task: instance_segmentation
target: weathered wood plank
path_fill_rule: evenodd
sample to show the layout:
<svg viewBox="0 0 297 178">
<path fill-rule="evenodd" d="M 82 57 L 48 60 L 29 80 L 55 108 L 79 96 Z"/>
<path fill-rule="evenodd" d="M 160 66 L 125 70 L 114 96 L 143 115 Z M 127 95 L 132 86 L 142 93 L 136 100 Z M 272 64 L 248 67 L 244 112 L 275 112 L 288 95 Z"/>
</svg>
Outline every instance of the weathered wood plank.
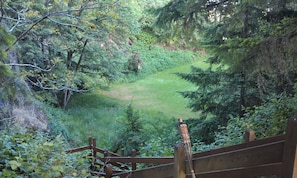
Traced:
<svg viewBox="0 0 297 178">
<path fill-rule="evenodd" d="M 107 153 L 111 156 L 114 156 L 121 157 L 121 155 L 116 153 L 110 152 L 107 150 L 102 149 L 95 147 L 97 148 L 94 148 L 95 151 L 100 153 L 103 154 L 106 152 L 109 152 Z"/>
<path fill-rule="evenodd" d="M 263 176 L 280 175 L 281 173 L 282 164 L 280 163 L 276 163 L 272 164 L 268 164 L 260 166 L 252 167 L 243 167 L 232 169 L 228 169 L 216 171 L 203 172 L 196 174 L 196 177 L 199 178 L 231 178 L 229 177 L 236 178 L 250 178 L 254 176 Z M 186 178 L 191 178 L 191 176 L 189 173 Z"/>
<path fill-rule="evenodd" d="M 267 164 L 278 163 L 282 162 L 283 153 L 284 145 L 284 141 L 280 141 L 272 143 L 269 144 L 259 145 L 251 147 L 238 150 L 234 150 L 227 152 L 216 154 L 211 155 L 193 159 L 194 169 L 195 173 L 210 171 L 215 171 L 220 170 L 237 168 L 244 167 L 248 167 Z"/>
<path fill-rule="evenodd" d="M 222 153 L 225 152 L 236 150 L 247 148 L 264 144 L 267 144 L 275 142 L 284 141 L 285 139 L 285 135 L 283 134 L 284 135 L 280 135 L 263 139 L 259 140 L 256 140 L 251 142 L 239 144 L 231 146 L 221 148 L 208 151 L 202 152 L 197 153 L 193 154 L 193 158 L 197 158 L 200 157 L 205 156 Z"/>
<path fill-rule="evenodd" d="M 288 120 L 286 135 L 286 139 L 284 151 L 283 162 L 283 168 L 282 177 L 287 178 L 296 178 L 297 176 L 297 132 L 297 116 L 294 117 Z"/>
<path fill-rule="evenodd" d="M 183 144 L 179 144 L 181 145 L 176 145 L 174 148 L 174 178 L 185 178 L 186 176 L 186 155 L 185 148 Z"/>
<path fill-rule="evenodd" d="M 115 163 L 113 162 L 130 163 L 138 163 L 155 164 L 166 164 L 175 162 L 173 157 L 100 157 L 100 158 L 98 157 L 99 160 L 103 162 L 106 162 L 108 159 L 108 162 Z"/>
<path fill-rule="evenodd" d="M 68 154 L 82 151 L 89 150 L 93 147 L 89 145 L 87 146 L 79 147 L 74 149 L 68 150 L 65 152 Z"/>
<path fill-rule="evenodd" d="M 139 170 L 133 171 L 126 173 L 121 173 L 113 174 L 113 176 L 117 176 L 133 178 L 162 178 L 173 177 L 174 168 L 174 164 L 172 163 L 170 164 L 162 165 L 150 168 L 147 168 Z"/>
</svg>

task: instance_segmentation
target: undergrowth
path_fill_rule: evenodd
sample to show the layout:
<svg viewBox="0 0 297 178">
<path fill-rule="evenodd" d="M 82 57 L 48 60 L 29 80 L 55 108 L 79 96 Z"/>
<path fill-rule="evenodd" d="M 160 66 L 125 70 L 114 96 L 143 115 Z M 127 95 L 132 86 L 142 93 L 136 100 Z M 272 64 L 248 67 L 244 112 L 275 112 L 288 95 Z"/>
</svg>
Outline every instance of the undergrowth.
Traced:
<svg viewBox="0 0 297 178">
<path fill-rule="evenodd" d="M 88 164 L 86 160 L 79 157 L 75 155 L 70 155 L 66 154 L 65 142 L 62 136 L 59 135 L 55 137 L 50 136 L 45 133 L 39 131 L 35 132 L 31 132 L 15 131 L 11 129 L 9 130 L 2 130 L 0 140 L 0 177 L 8 178 L 13 177 L 51 177 L 55 178 L 62 177 L 90 177 L 88 170 Z"/>
<path fill-rule="evenodd" d="M 135 81 L 146 77 L 152 74 L 181 65 L 192 63 L 194 61 L 198 58 L 198 54 L 191 51 L 175 50 L 167 50 L 161 46 L 156 45 L 152 45 L 150 46 L 140 41 L 137 41 L 133 44 L 132 49 L 132 53 L 138 53 L 142 62 L 142 67 L 139 71 L 134 73 L 130 73 L 121 79 L 120 80 L 120 81 L 127 82 Z"/>
</svg>

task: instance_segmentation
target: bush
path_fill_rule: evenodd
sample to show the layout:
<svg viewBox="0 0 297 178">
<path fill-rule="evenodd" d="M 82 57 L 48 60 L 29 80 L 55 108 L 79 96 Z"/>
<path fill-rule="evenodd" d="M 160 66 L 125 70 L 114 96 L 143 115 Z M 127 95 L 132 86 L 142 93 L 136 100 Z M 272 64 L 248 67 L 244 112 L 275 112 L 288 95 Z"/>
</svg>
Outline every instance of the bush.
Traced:
<svg viewBox="0 0 297 178">
<path fill-rule="evenodd" d="M 61 135 L 70 143 L 75 145 L 75 139 L 69 132 L 66 126 L 65 125 L 65 121 L 73 119 L 71 115 L 67 114 L 65 111 L 60 108 L 57 108 L 51 105 L 44 103 L 40 103 L 40 106 L 45 113 L 48 118 L 48 122 L 50 131 L 50 134 L 56 136 Z"/>
<path fill-rule="evenodd" d="M 259 139 L 276 135 L 285 133 L 286 128 L 287 124 L 287 120 L 297 114 L 297 97 L 282 95 L 273 97 L 269 102 L 260 106 L 257 106 L 252 109 L 247 109 L 247 112 L 243 118 L 234 117 L 229 120 L 226 127 L 222 128 L 222 131 L 216 134 L 216 144 L 223 146 L 240 143 L 243 141 L 244 132 L 250 129 L 254 130 L 256 135 L 256 139 Z"/>
<path fill-rule="evenodd" d="M 140 111 L 134 111 L 134 108 L 130 105 L 128 105 L 126 112 L 126 117 L 121 120 L 123 126 L 118 133 L 117 139 L 115 139 L 112 151 L 115 152 L 119 151 L 119 149 L 123 148 L 128 151 L 128 155 L 130 151 L 130 150 L 134 149 L 138 151 L 139 150 L 142 143 L 145 142 L 146 138 L 143 132 L 143 124 L 141 120 L 141 116 L 139 112 Z"/>
<path fill-rule="evenodd" d="M 141 70 L 138 70 L 136 74 L 131 73 L 131 72 L 127 74 L 125 79 L 121 80 L 128 81 L 134 81 L 138 79 L 143 78 L 150 75 L 155 73 L 158 72 L 175 67 L 179 65 L 186 64 L 191 62 L 195 59 L 198 58 L 192 51 L 172 50 L 167 50 L 160 46 L 156 45 L 149 46 L 144 43 L 140 41 L 136 41 L 132 46 L 133 54 L 137 53 L 138 55 L 139 53 L 139 60 L 141 60 L 141 66 L 142 66 Z M 131 61 L 134 56 L 135 55 L 132 55 L 130 61 Z"/>
<path fill-rule="evenodd" d="M 0 139 L 0 177 L 68 177 L 81 177 L 88 176 L 87 169 L 87 165 L 85 161 L 76 157 L 73 155 L 66 155 L 64 148 L 64 142 L 62 137 L 58 136 L 54 138 L 51 138 L 47 135 L 41 132 L 27 133 L 23 132 L 9 133 L 6 131 L 2 131 Z"/>
</svg>

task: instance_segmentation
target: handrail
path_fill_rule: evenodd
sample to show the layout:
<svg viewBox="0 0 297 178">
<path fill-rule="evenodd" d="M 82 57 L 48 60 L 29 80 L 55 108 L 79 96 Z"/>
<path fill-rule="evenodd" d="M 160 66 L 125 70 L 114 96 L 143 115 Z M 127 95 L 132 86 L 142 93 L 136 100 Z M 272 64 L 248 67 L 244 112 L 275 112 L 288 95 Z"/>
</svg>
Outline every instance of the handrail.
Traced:
<svg viewBox="0 0 297 178">
<path fill-rule="evenodd" d="M 239 144 L 213 150 L 193 154 L 191 158 L 192 167 L 189 166 L 187 157 L 186 157 L 184 144 L 176 145 L 174 152 L 174 157 L 135 157 L 135 151 L 133 156 L 125 156 L 110 152 L 96 147 L 96 140 L 93 138 L 89 140 L 89 145 L 66 151 L 68 153 L 73 153 L 85 150 L 92 150 L 94 158 L 92 164 L 97 160 L 103 162 L 104 172 L 96 172 L 96 174 L 110 178 L 114 176 L 134 178 L 147 178 L 151 177 L 158 178 L 189 178 L 193 177 L 193 172 L 199 178 L 221 178 L 236 177 L 247 178 L 259 176 L 266 176 L 279 175 L 286 178 L 293 178 L 297 177 L 297 169 L 295 163 L 297 160 L 297 116 L 296 116 L 288 120 L 288 126 L 285 134 L 253 141 L 255 135 L 248 135 L 245 137 L 246 143 Z M 134 170 L 136 167 L 136 163 L 155 164 L 160 164 L 160 165 L 148 168 L 138 170 Z M 112 170 L 112 165 L 118 167 L 118 170 Z M 96 153 L 102 153 L 102 157 L 96 155 Z M 249 134 L 254 134 L 254 131 L 249 131 Z M 129 163 L 133 170 L 127 166 Z M 124 167 L 127 169 L 122 169 Z"/>
</svg>

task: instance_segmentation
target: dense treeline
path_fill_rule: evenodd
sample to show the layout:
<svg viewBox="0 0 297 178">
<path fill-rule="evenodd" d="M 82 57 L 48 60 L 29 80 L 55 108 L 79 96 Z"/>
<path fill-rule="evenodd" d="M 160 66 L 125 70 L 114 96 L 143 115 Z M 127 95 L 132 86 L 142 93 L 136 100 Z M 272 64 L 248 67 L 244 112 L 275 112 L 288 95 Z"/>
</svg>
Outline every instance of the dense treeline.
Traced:
<svg viewBox="0 0 297 178">
<path fill-rule="evenodd" d="M 208 62 L 212 64 L 209 70 L 204 71 L 198 68 L 193 68 L 191 73 L 187 74 L 179 74 L 185 79 L 195 84 L 199 87 L 196 91 L 182 92 L 185 97 L 190 99 L 190 106 L 193 110 L 202 112 L 201 116 L 202 120 L 195 121 L 196 127 L 200 127 L 197 135 L 205 142 L 210 143 L 214 141 L 214 134 L 210 135 L 207 133 L 213 133 L 218 130 L 219 126 L 226 126 L 229 119 L 236 117 L 243 118 L 256 106 L 260 106 L 269 103 L 276 98 L 295 98 L 296 66 L 297 14 L 297 6 L 296 1 L 284 1 L 280 0 L 272 1 L 257 1 L 253 0 L 241 1 L 234 0 L 214 1 L 205 0 L 195 1 L 190 1 L 174 0 L 167 4 L 164 8 L 160 9 L 160 15 L 157 23 L 164 27 L 164 26 L 174 27 L 181 38 L 192 39 L 199 34 L 203 36 L 199 40 L 208 50 L 211 55 Z M 289 117 L 293 113 L 289 113 L 284 111 L 284 115 Z M 283 124 L 283 116 L 276 116 Z M 267 117 L 261 119 L 270 120 Z M 188 8 L 188 12 L 183 10 Z"/>
</svg>

